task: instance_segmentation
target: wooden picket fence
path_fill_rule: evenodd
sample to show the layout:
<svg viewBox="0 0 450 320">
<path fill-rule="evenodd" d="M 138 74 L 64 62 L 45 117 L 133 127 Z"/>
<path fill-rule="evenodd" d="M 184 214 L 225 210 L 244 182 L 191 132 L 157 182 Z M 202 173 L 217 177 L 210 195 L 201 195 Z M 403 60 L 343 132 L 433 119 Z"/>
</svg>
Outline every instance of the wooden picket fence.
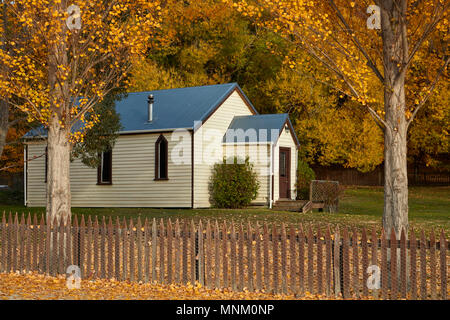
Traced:
<svg viewBox="0 0 450 320">
<path fill-rule="evenodd" d="M 43 218 L 20 215 L 3 215 L 0 226 L 0 272 L 25 272 L 33 271 L 50 275 L 65 274 L 68 266 L 73 265 L 79 266 L 82 279 L 111 278 L 124 281 L 150 282 L 184 284 L 197 282 L 209 288 L 227 288 L 238 291 L 261 291 L 295 295 L 299 297 L 313 294 L 325 297 L 397 299 L 447 299 L 449 245 L 442 230 L 437 240 L 433 231 L 427 239 L 423 230 L 418 239 L 412 230 L 407 241 L 404 231 L 398 240 L 393 232 L 388 238 L 382 231 L 379 236 L 375 228 L 371 231 L 351 229 L 332 230 L 328 227 L 297 226 L 245 224 L 211 221 L 204 222 L 160 220 L 156 221 L 126 219 L 113 221 L 82 216 L 80 221 L 74 219 L 71 223 L 47 225 Z M 381 272 L 379 288 L 366 285 L 376 283 L 377 270 Z M 373 274 L 366 272 L 372 267 Z"/>
</svg>

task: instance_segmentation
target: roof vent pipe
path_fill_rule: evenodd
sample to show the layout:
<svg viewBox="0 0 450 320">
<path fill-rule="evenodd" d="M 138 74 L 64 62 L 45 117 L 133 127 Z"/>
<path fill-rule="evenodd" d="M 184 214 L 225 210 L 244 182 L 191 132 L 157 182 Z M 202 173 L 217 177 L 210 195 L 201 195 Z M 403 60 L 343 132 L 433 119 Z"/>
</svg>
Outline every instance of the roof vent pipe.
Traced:
<svg viewBox="0 0 450 320">
<path fill-rule="evenodd" d="M 153 94 L 150 94 L 148 97 L 148 122 L 152 122 L 153 118 L 153 108 L 154 98 Z"/>
</svg>

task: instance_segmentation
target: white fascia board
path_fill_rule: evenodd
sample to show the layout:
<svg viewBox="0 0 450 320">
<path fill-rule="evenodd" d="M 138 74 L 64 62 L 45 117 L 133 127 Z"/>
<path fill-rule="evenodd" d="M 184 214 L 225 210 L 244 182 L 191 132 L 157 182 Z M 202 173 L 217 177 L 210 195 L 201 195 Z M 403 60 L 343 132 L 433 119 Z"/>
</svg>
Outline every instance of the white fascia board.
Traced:
<svg viewBox="0 0 450 320">
<path fill-rule="evenodd" d="M 191 131 L 193 130 L 192 126 L 187 128 L 171 128 L 163 129 L 143 130 L 123 131 L 119 131 L 118 133 L 119 135 L 130 134 L 136 134 L 155 133 L 162 132 L 180 130 L 184 130 Z M 40 140 L 46 140 L 48 136 L 35 136 L 33 137 L 28 137 L 24 138 L 24 143 L 27 143 L 27 141 Z"/>
<path fill-rule="evenodd" d="M 164 132 L 168 131 L 183 130 L 187 130 L 189 131 L 194 129 L 192 127 L 188 127 L 186 128 L 170 128 L 146 130 L 142 130 L 124 131 L 119 131 L 118 133 L 119 135 L 124 134 L 136 134 L 153 133 Z"/>
<path fill-rule="evenodd" d="M 266 145 L 273 144 L 270 142 L 222 142 L 222 145 L 226 146 L 241 145 Z"/>
</svg>

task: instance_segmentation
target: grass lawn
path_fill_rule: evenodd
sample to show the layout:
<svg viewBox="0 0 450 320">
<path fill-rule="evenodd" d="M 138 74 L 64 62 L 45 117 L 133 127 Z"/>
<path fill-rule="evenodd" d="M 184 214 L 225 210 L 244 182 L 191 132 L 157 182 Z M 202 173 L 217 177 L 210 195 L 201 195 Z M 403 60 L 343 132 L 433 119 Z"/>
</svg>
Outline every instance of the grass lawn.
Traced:
<svg viewBox="0 0 450 320">
<path fill-rule="evenodd" d="M 264 208 L 230 209 L 167 209 L 145 208 L 72 208 L 73 214 L 80 215 L 90 215 L 105 216 L 114 218 L 119 217 L 150 218 L 192 219 L 196 220 L 203 219 L 233 220 L 237 222 L 257 221 L 279 224 L 283 222 L 287 224 L 309 223 L 338 225 L 342 226 L 371 227 L 376 226 L 380 230 L 383 208 L 383 187 L 348 187 L 340 201 L 339 213 L 335 214 L 314 211 L 307 214 L 292 212 L 275 211 Z M 409 193 L 409 203 L 410 209 L 409 213 L 410 225 L 415 228 L 423 228 L 428 232 L 432 229 L 442 229 L 446 232 L 450 232 L 450 187 L 411 187 Z M 0 212 L 38 213 L 40 215 L 44 212 L 44 208 L 27 208 L 18 204 L 12 204 L 5 196 L 0 194 Z"/>
</svg>

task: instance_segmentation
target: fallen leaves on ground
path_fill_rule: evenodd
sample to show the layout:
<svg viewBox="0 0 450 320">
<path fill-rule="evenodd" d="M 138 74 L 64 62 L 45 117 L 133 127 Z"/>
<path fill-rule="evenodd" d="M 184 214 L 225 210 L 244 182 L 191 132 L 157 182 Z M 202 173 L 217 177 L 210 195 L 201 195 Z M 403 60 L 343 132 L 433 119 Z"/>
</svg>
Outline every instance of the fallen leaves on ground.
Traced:
<svg viewBox="0 0 450 320">
<path fill-rule="evenodd" d="M 106 280 L 81 280 L 81 289 L 68 289 L 66 283 L 66 278 L 63 276 L 52 277 L 35 273 L 24 274 L 10 273 L 7 274 L 3 273 L 0 276 L 0 299 L 9 300 L 20 300 L 24 299 L 29 300 L 51 300 L 55 299 L 84 300 L 276 300 L 299 299 L 309 300 L 324 299 L 330 299 L 324 296 L 316 295 L 307 293 L 304 297 L 298 298 L 292 295 L 282 295 L 260 292 L 233 292 L 229 290 L 224 290 L 210 289 L 203 287 L 198 283 L 194 285 L 189 284 L 185 285 L 164 285 L 153 283 L 140 284 L 126 281 Z"/>
</svg>

